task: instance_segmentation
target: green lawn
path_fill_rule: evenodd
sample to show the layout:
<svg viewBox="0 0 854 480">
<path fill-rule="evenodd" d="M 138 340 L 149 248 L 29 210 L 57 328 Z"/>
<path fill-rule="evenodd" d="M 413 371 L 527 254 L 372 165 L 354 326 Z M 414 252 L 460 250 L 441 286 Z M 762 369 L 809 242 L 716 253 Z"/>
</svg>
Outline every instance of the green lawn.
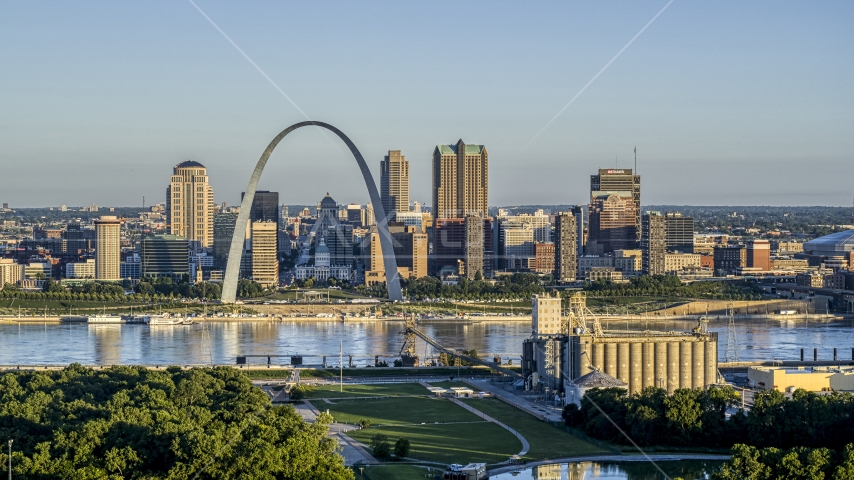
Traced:
<svg viewBox="0 0 854 480">
<path fill-rule="evenodd" d="M 462 463 L 477 462 L 496 463 L 504 461 L 521 450 L 521 444 L 517 438 L 496 424 L 488 422 L 480 423 L 406 426 L 374 427 L 348 432 L 349 436 L 368 445 L 373 435 L 380 433 L 387 436 L 391 443 L 402 437 L 409 440 L 412 448 L 410 456 L 419 460 L 426 460 L 447 463 Z"/>
<path fill-rule="evenodd" d="M 365 467 L 361 475 L 358 467 L 354 468 L 356 480 L 409 480 L 415 478 L 422 478 L 429 473 L 441 475 L 444 469 L 436 467 L 425 467 L 410 465 L 390 465 L 376 465 Z"/>
<path fill-rule="evenodd" d="M 303 301 L 303 293 L 307 291 L 318 292 L 322 293 L 322 301 L 325 302 L 327 293 L 331 302 L 340 299 L 371 298 L 345 291 L 323 288 L 300 290 L 284 290 L 271 295 L 252 299 L 252 301 L 277 300 L 286 300 L 290 301 L 297 300 Z M 299 291 L 299 297 L 297 294 Z"/>
<path fill-rule="evenodd" d="M 398 395 L 429 395 L 430 393 L 426 388 L 417 383 L 392 383 L 390 384 L 344 384 L 342 393 L 340 385 L 323 385 L 313 386 L 307 395 L 307 398 L 331 398 L 356 397 Z"/>
<path fill-rule="evenodd" d="M 489 415 L 516 430 L 528 441 L 531 447 L 529 452 L 523 457 L 528 460 L 533 460 L 603 453 L 611 453 L 585 441 L 565 431 L 546 422 L 541 421 L 525 412 L 496 399 L 463 399 L 471 406 Z"/>
<path fill-rule="evenodd" d="M 446 399 L 419 397 L 400 397 L 377 400 L 358 400 L 336 401 L 333 405 L 315 399 L 312 403 L 315 407 L 321 410 L 328 409 L 337 422 L 356 424 L 362 419 L 370 420 L 372 425 L 413 424 L 442 422 L 481 422 L 481 418 Z"/>
<path fill-rule="evenodd" d="M 399 367 L 377 368 L 359 367 L 361 368 L 343 368 L 343 377 L 400 377 L 437 376 L 458 377 L 458 367 L 425 367 L 405 368 Z M 291 370 L 268 369 L 253 365 L 252 368 L 246 368 L 240 369 L 252 379 L 263 379 L 286 378 L 292 374 Z M 321 378 L 333 380 L 338 378 L 340 371 L 336 368 L 318 369 L 304 368 L 299 370 L 301 378 Z M 490 376 L 490 370 L 485 367 L 461 367 L 459 375 L 468 376 Z M 518 366 L 510 367 L 518 370 Z M 430 393 L 425 390 L 425 394 Z"/>
</svg>

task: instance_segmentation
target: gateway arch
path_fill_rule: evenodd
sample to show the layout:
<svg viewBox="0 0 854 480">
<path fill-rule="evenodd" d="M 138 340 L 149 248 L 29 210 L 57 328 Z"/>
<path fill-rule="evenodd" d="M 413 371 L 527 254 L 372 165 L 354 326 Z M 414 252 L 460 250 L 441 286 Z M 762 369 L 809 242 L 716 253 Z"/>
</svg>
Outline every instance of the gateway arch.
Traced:
<svg viewBox="0 0 854 480">
<path fill-rule="evenodd" d="M 316 126 L 325 128 L 336 134 L 349 148 L 360 168 L 375 212 L 387 283 L 387 289 L 390 300 L 402 301 L 402 295 L 392 240 L 388 227 L 388 220 L 372 175 L 363 157 L 354 144 L 343 132 L 329 124 L 316 121 L 304 121 L 292 125 L 284 130 L 273 139 L 261 156 L 251 176 L 242 201 L 229 252 L 221 297 L 222 303 L 235 303 L 238 279 L 246 228 L 250 217 L 250 213 L 259 180 L 270 155 L 282 139 L 294 130 L 307 126 Z"/>
</svg>

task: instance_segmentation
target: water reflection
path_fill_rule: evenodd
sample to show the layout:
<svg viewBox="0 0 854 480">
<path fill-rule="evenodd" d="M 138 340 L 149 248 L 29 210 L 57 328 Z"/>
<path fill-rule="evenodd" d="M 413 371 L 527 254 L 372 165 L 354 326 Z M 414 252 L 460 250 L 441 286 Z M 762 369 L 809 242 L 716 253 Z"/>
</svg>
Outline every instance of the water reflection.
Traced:
<svg viewBox="0 0 854 480">
<path fill-rule="evenodd" d="M 215 363 L 234 364 L 238 355 L 302 355 L 306 364 L 320 365 L 325 355 L 328 366 L 338 365 L 339 342 L 343 343 L 344 364 L 348 364 L 352 354 L 354 366 L 371 364 L 377 355 L 389 362 L 399 354 L 402 342 L 403 321 L 293 321 L 281 323 L 266 321 L 212 322 L 205 324 L 148 327 L 143 325 L 30 324 L 0 323 L 0 364 L 64 364 L 75 362 L 86 364 L 199 364 L 210 355 Z M 850 361 L 854 338 L 852 320 L 825 322 L 760 320 L 738 322 L 736 326 L 740 360 L 799 359 L 801 347 L 812 359 L 812 348 L 819 348 L 819 360 L 831 360 L 833 347 L 839 349 L 839 361 Z M 497 354 L 518 364 L 522 341 L 530 335 L 530 322 L 465 323 L 421 322 L 420 328 L 444 345 L 457 349 L 476 350 L 480 354 Z M 667 320 L 634 323 L 631 329 L 690 330 L 696 322 Z M 725 319 L 712 319 L 709 330 L 719 332 L 720 354 L 725 352 L 726 324 Z M 431 346 L 418 339 L 415 352 L 423 358 L 436 355 Z M 606 321 L 606 328 L 625 329 L 625 321 Z M 287 363 L 289 358 L 272 358 L 273 363 Z M 267 363 L 266 357 L 251 360 Z"/>
<path fill-rule="evenodd" d="M 538 466 L 511 472 L 490 476 L 496 480 L 588 480 L 592 479 L 609 480 L 660 480 L 667 477 L 652 464 L 644 461 L 636 462 L 589 462 L 567 463 Z M 658 462 L 658 467 L 670 478 L 681 477 L 687 480 L 706 479 L 720 466 L 721 462 L 717 461 L 668 461 Z"/>
</svg>

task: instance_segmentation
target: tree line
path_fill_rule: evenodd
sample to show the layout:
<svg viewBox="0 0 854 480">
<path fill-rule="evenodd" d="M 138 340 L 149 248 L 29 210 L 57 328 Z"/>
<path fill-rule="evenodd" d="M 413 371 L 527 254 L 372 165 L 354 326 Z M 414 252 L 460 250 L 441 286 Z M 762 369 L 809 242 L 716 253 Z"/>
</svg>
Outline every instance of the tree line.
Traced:
<svg viewBox="0 0 854 480">
<path fill-rule="evenodd" d="M 0 298 L 10 298 L 34 300 L 65 300 L 110 302 L 115 303 L 138 302 L 165 301 L 182 298 L 191 298 L 215 300 L 221 297 L 221 284 L 208 282 L 191 283 L 187 281 L 175 281 L 167 277 L 139 281 L 134 287 L 129 284 L 93 281 L 69 286 L 65 286 L 51 279 L 45 279 L 41 291 L 24 291 L 16 284 L 6 283 L 0 291 Z M 265 295 L 269 292 L 256 282 L 248 279 L 239 279 L 237 293 L 238 298 L 253 298 Z M 134 293 L 125 293 L 130 290 Z"/>
<path fill-rule="evenodd" d="M 640 446 L 657 446 L 729 448 L 736 444 L 746 444 L 761 448 L 791 449 L 796 447 L 823 448 L 840 451 L 849 443 L 854 443 L 854 395 L 846 392 L 833 392 L 823 394 L 797 389 L 790 400 L 776 389 L 755 394 L 753 407 L 747 412 L 740 409 L 740 398 L 732 388 L 712 386 L 705 390 L 679 389 L 669 396 L 664 389 L 648 387 L 639 393 L 629 395 L 621 388 L 594 389 L 587 392 L 579 407 L 572 403 L 564 408 L 563 419 L 568 426 L 580 429 L 593 438 L 620 444 L 631 444 L 616 427 L 622 429 Z M 727 418 L 726 410 L 735 407 L 739 409 Z"/>
<path fill-rule="evenodd" d="M 352 480 L 355 475 L 343 465 L 343 459 L 336 451 L 336 442 L 327 436 L 331 416 L 322 413 L 312 425 L 304 422 L 291 406 L 272 406 L 269 397 L 240 372 L 228 367 L 182 370 L 179 366 L 157 371 L 139 367 L 117 366 L 100 372 L 74 364 L 60 371 L 46 372 L 12 372 L 0 374 L 0 438 L 13 440 L 12 467 L 14 477 L 52 479 L 138 478 L 203 479 L 259 478 Z M 8 458 L 5 447 L 0 455 L 0 471 L 5 477 Z"/>
<path fill-rule="evenodd" d="M 741 281 L 713 282 L 695 282 L 683 284 L 678 277 L 670 275 L 634 276 L 628 283 L 615 283 L 602 279 L 586 283 L 583 289 L 593 296 L 611 297 L 636 296 L 663 296 L 733 300 L 742 300 L 761 299 L 762 291 L 756 285 L 749 282 Z"/>
</svg>

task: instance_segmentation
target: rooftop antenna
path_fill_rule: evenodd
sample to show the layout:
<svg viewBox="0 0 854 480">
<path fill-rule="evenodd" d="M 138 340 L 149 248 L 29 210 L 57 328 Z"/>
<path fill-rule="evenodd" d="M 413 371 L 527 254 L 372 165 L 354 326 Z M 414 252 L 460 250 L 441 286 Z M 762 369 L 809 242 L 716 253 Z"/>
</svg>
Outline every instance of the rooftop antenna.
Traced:
<svg viewBox="0 0 854 480">
<path fill-rule="evenodd" d="M 635 145 L 634 150 L 634 173 L 637 174 L 637 149 Z"/>
</svg>

